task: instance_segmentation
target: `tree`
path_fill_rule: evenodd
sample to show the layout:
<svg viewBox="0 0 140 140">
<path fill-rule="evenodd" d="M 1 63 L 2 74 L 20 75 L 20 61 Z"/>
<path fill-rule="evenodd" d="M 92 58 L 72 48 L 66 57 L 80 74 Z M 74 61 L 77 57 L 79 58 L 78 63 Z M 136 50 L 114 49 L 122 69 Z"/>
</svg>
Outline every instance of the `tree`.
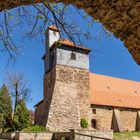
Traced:
<svg viewBox="0 0 140 140">
<path fill-rule="evenodd" d="M 33 5 L 39 5 L 39 3 L 47 3 L 47 4 L 52 2 L 55 3 L 63 2 L 65 4 L 72 4 L 79 8 L 83 8 L 87 13 L 95 19 L 100 21 L 105 27 L 107 29 L 111 32 L 113 32 L 116 37 L 121 39 L 124 43 L 128 50 L 132 55 L 138 64 L 140 64 L 140 54 L 139 56 L 140 48 L 139 31 L 140 27 L 139 24 L 140 20 L 139 9 L 139 0 L 132 0 L 126 1 L 120 0 L 116 1 L 96 0 L 85 0 L 81 1 L 77 0 L 35 0 L 32 1 L 28 0 L 21 0 L 23 1 L 15 0 L 10 0 L 12 1 L 6 0 L 1 0 L 0 3 L 0 11 L 4 13 L 8 11 L 7 9 L 17 8 L 19 12 L 19 15 L 29 17 L 29 14 L 24 7 L 26 6 Z M 1 41 L 2 40 L 7 51 L 11 54 L 11 49 L 15 48 L 13 47 L 8 43 L 13 44 L 11 39 L 6 41 L 2 39 L 4 39 L 2 35 L 1 37 Z M 23 7 L 25 14 L 26 15 L 22 15 L 20 11 Z M 3 36 L 7 32 L 9 34 L 8 30 L 5 32 L 1 26 L 0 28 L 2 28 L 2 32 L 4 31 Z M 38 20 L 38 16 L 37 16 L 35 24 L 35 26 Z M 7 20 L 3 20 L 5 21 L 5 25 L 7 25 Z M 39 14 L 42 12 L 38 12 Z M 6 18 L 6 14 L 4 14 L 5 16 Z M 44 10 L 43 15 L 45 12 Z M 40 20 L 42 19 L 41 17 Z"/>
<path fill-rule="evenodd" d="M 27 127 L 31 124 L 30 117 L 29 113 L 25 104 L 24 100 L 21 100 L 18 104 L 16 109 L 14 119 L 12 125 L 13 123 L 13 130 L 19 130 L 19 131 Z"/>
<path fill-rule="evenodd" d="M 15 56 L 20 53 L 22 49 L 21 46 L 22 46 L 20 42 L 20 46 L 19 44 L 13 42 L 15 42 L 13 36 L 16 36 L 13 32 L 17 26 L 23 26 L 29 27 L 27 30 L 27 28 L 23 30 L 22 34 L 27 38 L 31 38 L 38 37 L 38 35 L 44 35 L 44 33 L 48 25 L 52 24 L 57 26 L 61 31 L 61 36 L 65 36 L 65 37 L 70 39 L 74 44 L 83 45 L 83 41 L 80 37 L 93 38 L 89 33 L 84 33 L 86 32 L 81 30 L 70 20 L 66 20 L 65 16 L 66 17 L 68 17 L 68 10 L 68 6 L 60 4 L 51 4 L 45 2 L 45 1 L 40 4 L 35 5 L 34 3 L 30 8 L 28 8 L 23 6 L 18 8 L 13 12 L 6 10 L 4 12 L 4 22 L 2 25 L 0 21 L 0 39 L 5 51 L 8 52 L 9 56 L 10 56 L 11 60 L 15 61 Z M 82 17 L 87 17 L 89 16 L 85 14 L 83 15 L 84 11 L 83 13 L 78 14 L 84 16 Z M 17 19 L 14 22 L 13 24 L 13 19 Z"/>
<path fill-rule="evenodd" d="M 4 112 L 9 113 L 13 112 L 12 111 L 12 104 L 11 97 L 10 97 L 8 89 L 6 85 L 3 85 L 1 89 L 0 90 L 0 113 L 6 113 Z"/>
<path fill-rule="evenodd" d="M 18 103 L 22 100 L 26 101 L 25 102 L 31 99 L 29 98 L 31 97 L 30 95 L 31 91 L 29 82 L 25 81 L 23 77 L 23 75 L 17 74 L 11 74 L 9 75 L 7 81 L 8 79 L 8 84 L 10 91 L 10 93 L 13 99 L 14 111 L 13 110 L 14 115 L 13 118 L 15 115 L 16 110 Z"/>
<path fill-rule="evenodd" d="M 12 102 L 11 98 L 9 94 L 8 87 L 7 89 L 6 85 L 3 85 L 1 89 L 0 90 L 0 128 L 2 128 L 2 131 L 5 131 L 6 128 L 8 132 L 8 128 L 9 130 L 11 126 L 12 114 Z"/>
<path fill-rule="evenodd" d="M 31 121 L 30 120 L 30 116 L 28 111 L 26 107 L 25 100 L 26 102 L 29 98 L 30 100 L 29 92 L 30 94 L 30 89 L 27 82 L 23 79 L 23 76 L 18 74 L 16 74 L 8 76 L 8 82 L 10 90 L 9 90 L 6 85 L 3 85 L 1 89 L 0 90 L 0 130 L 1 128 L 3 132 L 7 132 L 17 130 L 21 130 L 29 125 Z M 13 98 L 14 110 L 13 114 L 12 112 L 12 102 L 11 97 L 9 93 L 10 92 Z"/>
</svg>

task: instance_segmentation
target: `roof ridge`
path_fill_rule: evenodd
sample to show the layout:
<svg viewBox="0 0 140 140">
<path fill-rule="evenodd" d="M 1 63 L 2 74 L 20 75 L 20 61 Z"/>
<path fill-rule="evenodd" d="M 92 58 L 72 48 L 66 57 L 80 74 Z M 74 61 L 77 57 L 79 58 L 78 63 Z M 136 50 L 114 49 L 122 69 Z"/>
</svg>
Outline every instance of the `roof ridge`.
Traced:
<svg viewBox="0 0 140 140">
<path fill-rule="evenodd" d="M 126 79 L 118 77 L 107 75 L 95 73 L 90 72 L 91 75 L 95 75 L 105 77 L 112 78 L 118 80 L 116 79 L 121 80 L 132 82 L 135 82 L 140 84 L 140 81 L 138 81 L 130 79 Z"/>
</svg>

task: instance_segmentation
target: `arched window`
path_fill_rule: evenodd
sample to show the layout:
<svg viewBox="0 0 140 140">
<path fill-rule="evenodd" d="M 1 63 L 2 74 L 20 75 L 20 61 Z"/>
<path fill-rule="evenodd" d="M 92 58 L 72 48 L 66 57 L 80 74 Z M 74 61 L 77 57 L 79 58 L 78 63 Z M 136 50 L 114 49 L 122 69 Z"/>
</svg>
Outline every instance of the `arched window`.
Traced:
<svg viewBox="0 0 140 140">
<path fill-rule="evenodd" d="M 96 119 L 92 119 L 91 122 L 92 129 L 93 128 L 95 128 L 96 130 L 97 126 L 97 120 Z"/>
<path fill-rule="evenodd" d="M 76 60 L 76 53 L 72 52 L 71 54 L 71 58 L 72 60 Z"/>
</svg>

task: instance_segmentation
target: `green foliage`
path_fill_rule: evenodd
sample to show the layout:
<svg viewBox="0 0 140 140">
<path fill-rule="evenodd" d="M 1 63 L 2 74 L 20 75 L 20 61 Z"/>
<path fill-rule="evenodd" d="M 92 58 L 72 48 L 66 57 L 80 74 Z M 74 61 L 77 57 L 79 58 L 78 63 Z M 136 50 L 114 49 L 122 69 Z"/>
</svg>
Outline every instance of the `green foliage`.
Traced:
<svg viewBox="0 0 140 140">
<path fill-rule="evenodd" d="M 4 84 L 0 90 L 0 114 L 7 113 L 5 114 L 9 113 L 7 114 L 12 113 L 12 103 L 11 98 L 9 94 L 8 89 Z"/>
<path fill-rule="evenodd" d="M 31 121 L 30 120 L 30 116 L 25 104 L 24 100 L 23 100 L 19 102 L 17 106 L 13 121 L 12 125 L 13 123 L 13 130 L 16 131 L 14 130 L 19 130 L 19 131 L 29 126 Z"/>
<path fill-rule="evenodd" d="M 24 132 L 40 132 L 49 131 L 49 130 L 42 126 L 38 125 L 34 125 L 30 126 L 26 127 L 28 128 L 23 129 Z"/>
<path fill-rule="evenodd" d="M 11 124 L 12 118 L 12 103 L 11 98 L 9 94 L 8 89 L 4 84 L 0 90 L 0 127 L 4 133 L 5 132 L 10 131 L 10 130 L 12 123 Z"/>
<path fill-rule="evenodd" d="M 113 139 L 116 140 L 123 140 L 127 139 L 128 140 L 132 140 L 134 136 L 135 137 L 138 139 L 140 138 L 140 133 L 138 132 L 122 132 L 120 133 L 118 132 L 113 134 Z"/>
<path fill-rule="evenodd" d="M 82 128 L 87 128 L 88 126 L 88 122 L 85 118 L 81 118 L 80 123 Z"/>
<path fill-rule="evenodd" d="M 65 137 L 61 137 L 61 140 L 66 140 L 66 138 Z"/>
<path fill-rule="evenodd" d="M 8 89 L 4 84 L 0 90 L 0 130 L 2 130 L 2 132 L 9 132 L 17 130 L 19 130 L 19 131 L 29 126 L 31 121 L 30 120 L 30 116 L 25 104 L 25 102 L 23 100 L 18 102 L 16 110 L 12 118 L 12 102 L 11 98 L 9 94 L 9 93 Z"/>
</svg>

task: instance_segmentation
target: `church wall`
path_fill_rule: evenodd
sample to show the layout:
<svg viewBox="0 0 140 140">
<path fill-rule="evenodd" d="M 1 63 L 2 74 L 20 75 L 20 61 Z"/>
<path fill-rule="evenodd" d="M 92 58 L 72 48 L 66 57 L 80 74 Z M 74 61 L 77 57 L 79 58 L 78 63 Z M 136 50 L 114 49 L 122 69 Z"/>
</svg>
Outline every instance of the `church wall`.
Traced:
<svg viewBox="0 0 140 140">
<path fill-rule="evenodd" d="M 89 56 L 87 54 L 79 52 L 74 51 L 72 47 L 72 49 L 64 48 L 66 49 L 57 48 L 57 64 L 68 66 L 76 68 L 89 69 Z M 71 53 L 75 53 L 76 55 L 76 60 L 73 60 L 71 57 Z"/>
<path fill-rule="evenodd" d="M 136 121 L 137 111 L 135 110 L 129 109 L 131 110 L 121 110 L 120 112 L 120 116 L 122 120 L 124 128 L 124 131 L 135 131 L 136 127 Z"/>
<path fill-rule="evenodd" d="M 35 111 L 35 124 L 46 126 L 44 124 L 44 102 L 40 103 L 40 104 L 36 106 Z"/>
<path fill-rule="evenodd" d="M 93 113 L 92 118 L 96 120 L 96 128 L 100 130 L 110 130 L 111 129 L 111 125 L 113 112 L 112 108 L 111 110 L 107 108 L 97 107 L 99 108 L 94 107 L 95 110 L 96 108 L 96 114 L 94 114 Z"/>
<path fill-rule="evenodd" d="M 96 109 L 96 113 L 94 114 L 93 112 L 92 117 L 92 119 L 95 119 L 97 121 L 96 128 L 102 130 L 109 130 L 111 129 L 112 119 L 113 113 L 113 109 L 118 109 L 120 113 L 120 116 L 122 124 L 124 131 L 135 131 L 136 129 L 136 123 L 137 111 L 139 110 L 134 109 L 122 108 L 112 107 L 96 106 L 92 106 L 92 109 Z"/>
<path fill-rule="evenodd" d="M 89 74 L 88 70 L 86 70 L 75 68 L 60 65 L 56 65 L 56 67 L 47 74 L 45 75 L 44 80 L 44 88 L 45 86 L 44 93 L 44 98 L 46 103 L 47 101 L 47 106 L 46 110 L 48 110 L 48 114 L 46 113 L 47 122 L 46 123 L 46 127 L 48 127 L 52 130 L 58 130 L 75 129 L 80 128 L 80 120 L 81 118 L 85 118 L 90 121 L 90 113 L 89 92 Z"/>
</svg>

